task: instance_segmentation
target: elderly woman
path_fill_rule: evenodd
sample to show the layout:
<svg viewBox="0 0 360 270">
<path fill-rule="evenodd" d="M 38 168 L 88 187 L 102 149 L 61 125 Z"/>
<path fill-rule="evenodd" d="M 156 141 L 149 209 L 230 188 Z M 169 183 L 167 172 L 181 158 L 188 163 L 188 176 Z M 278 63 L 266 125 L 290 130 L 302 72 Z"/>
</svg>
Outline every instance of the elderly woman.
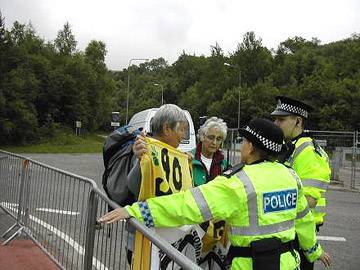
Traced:
<svg viewBox="0 0 360 270">
<path fill-rule="evenodd" d="M 137 200 L 142 200 L 152 197 L 166 194 L 175 193 L 179 191 L 188 189 L 192 187 L 191 170 L 190 171 L 191 164 L 183 153 L 178 152 L 176 149 L 185 137 L 188 129 L 188 122 L 185 114 L 183 110 L 174 104 L 167 104 L 160 107 L 150 122 L 150 127 L 152 134 L 152 138 L 145 138 L 145 134 L 138 135 L 138 139 L 133 147 L 134 153 L 137 158 L 127 177 L 127 185 L 130 191 Z M 128 225 L 129 236 L 127 244 L 127 255 L 129 264 L 131 264 L 133 251 L 140 252 L 136 243 L 142 243 L 143 239 L 135 238 L 135 229 Z M 167 228 L 156 232 L 170 243 L 179 240 L 179 235 L 184 236 L 184 231 L 180 228 Z M 141 269 L 143 268 L 142 263 L 146 264 L 146 260 L 151 257 L 149 253 L 143 256 L 134 256 L 133 266 L 136 265 Z M 175 177 L 179 177 L 181 185 L 174 185 Z M 163 256 L 161 264 L 166 264 L 166 260 Z M 193 237 L 193 234 L 187 233 L 186 236 Z M 176 186 L 175 190 L 171 186 Z M 164 190 L 167 186 L 169 190 Z M 139 147 L 140 151 L 135 150 Z M 175 173 L 178 169 L 179 174 Z M 195 253 L 191 257 L 195 257 Z M 159 180 L 162 181 L 159 185 Z M 155 256 L 154 260 L 158 257 Z M 176 169 L 174 163 L 176 163 Z"/>
<path fill-rule="evenodd" d="M 182 139 L 185 137 L 188 126 L 187 118 L 183 110 L 177 106 L 173 104 L 167 104 L 162 106 L 161 106 L 154 116 L 151 122 L 150 126 L 153 138 L 158 140 L 169 145 L 174 148 L 178 147 Z M 138 158 L 133 168 L 130 172 L 128 176 L 128 185 L 129 189 L 135 196 L 137 198 L 139 194 L 141 182 L 140 165 L 139 160 L 143 154 L 147 151 L 147 149 L 144 143 L 144 139 L 143 135 L 139 135 L 139 140 L 134 145 L 133 149 L 135 154 Z M 138 148 L 141 150 L 136 150 Z"/>
<path fill-rule="evenodd" d="M 206 183 L 210 181 L 220 174 L 229 167 L 228 161 L 224 159 L 224 155 L 220 149 L 227 135 L 227 126 L 225 122 L 220 118 L 215 117 L 211 117 L 201 126 L 198 132 L 198 137 L 200 141 L 197 145 L 196 149 L 192 150 L 193 158 L 192 162 L 193 168 L 193 180 L 194 186 L 198 186 Z"/>
</svg>

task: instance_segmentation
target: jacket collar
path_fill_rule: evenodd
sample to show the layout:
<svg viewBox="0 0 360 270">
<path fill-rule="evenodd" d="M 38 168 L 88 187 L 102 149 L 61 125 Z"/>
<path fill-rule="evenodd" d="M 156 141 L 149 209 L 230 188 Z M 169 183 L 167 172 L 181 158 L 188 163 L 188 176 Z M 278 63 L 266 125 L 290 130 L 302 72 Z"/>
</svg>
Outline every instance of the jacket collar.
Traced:
<svg viewBox="0 0 360 270">
<path fill-rule="evenodd" d="M 261 159 L 257 160 L 247 165 L 253 165 L 258 164 L 269 160 L 264 159 Z"/>
<path fill-rule="evenodd" d="M 302 133 L 295 137 L 290 140 L 293 144 L 295 142 L 296 143 L 300 138 L 305 137 L 309 137 L 309 134 L 304 132 L 302 132 Z"/>
</svg>

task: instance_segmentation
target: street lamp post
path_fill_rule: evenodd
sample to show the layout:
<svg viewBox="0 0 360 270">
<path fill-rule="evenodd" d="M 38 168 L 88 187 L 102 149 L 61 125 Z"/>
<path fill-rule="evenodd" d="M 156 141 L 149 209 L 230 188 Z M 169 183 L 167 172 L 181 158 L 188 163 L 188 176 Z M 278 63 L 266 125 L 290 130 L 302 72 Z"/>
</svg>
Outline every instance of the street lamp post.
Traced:
<svg viewBox="0 0 360 270">
<path fill-rule="evenodd" d="M 161 89 L 161 107 L 163 104 L 163 88 L 162 84 L 156 83 L 154 83 L 155 86 L 159 86 Z"/>
<path fill-rule="evenodd" d="M 126 106 L 126 125 L 128 122 L 128 118 L 129 102 L 129 98 L 130 82 L 130 69 L 129 69 L 131 65 L 131 62 L 134 61 L 147 61 L 150 59 L 142 58 L 134 58 L 129 60 L 128 69 L 127 71 L 128 73 L 127 91 Z"/>
<path fill-rule="evenodd" d="M 239 130 L 240 126 L 240 110 L 241 104 L 240 97 L 241 81 L 241 70 L 238 66 L 232 65 L 228 63 L 225 62 L 224 65 L 238 70 L 239 73 L 238 74 L 239 89 L 238 94 L 238 112 L 237 127 Z"/>
</svg>

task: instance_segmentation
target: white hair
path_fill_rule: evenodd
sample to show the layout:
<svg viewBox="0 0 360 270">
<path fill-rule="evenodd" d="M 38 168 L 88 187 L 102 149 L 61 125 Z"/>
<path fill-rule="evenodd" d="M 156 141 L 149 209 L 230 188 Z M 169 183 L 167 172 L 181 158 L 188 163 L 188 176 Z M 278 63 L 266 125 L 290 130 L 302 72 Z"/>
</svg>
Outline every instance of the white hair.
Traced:
<svg viewBox="0 0 360 270">
<path fill-rule="evenodd" d="M 151 131 L 153 135 L 157 135 L 162 134 L 163 126 L 167 121 L 169 125 L 172 130 L 174 130 L 178 122 L 187 122 L 186 114 L 184 112 L 181 108 L 176 105 L 172 104 L 166 104 L 162 106 L 161 106 L 152 119 L 150 123 L 151 127 Z"/>
<path fill-rule="evenodd" d="M 222 135 L 223 139 L 223 141 L 225 141 L 227 134 L 227 125 L 222 118 L 212 117 L 208 119 L 207 119 L 203 125 L 199 128 L 197 136 L 200 141 L 203 141 L 209 129 L 214 127 L 219 129 Z"/>
</svg>

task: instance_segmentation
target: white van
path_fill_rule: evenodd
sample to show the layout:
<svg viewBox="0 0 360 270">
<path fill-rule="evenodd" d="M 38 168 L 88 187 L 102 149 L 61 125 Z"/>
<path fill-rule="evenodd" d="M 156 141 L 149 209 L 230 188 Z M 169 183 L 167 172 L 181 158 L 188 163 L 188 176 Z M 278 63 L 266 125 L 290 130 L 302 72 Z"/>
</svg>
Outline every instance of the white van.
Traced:
<svg viewBox="0 0 360 270">
<path fill-rule="evenodd" d="M 143 128 L 144 131 L 149 132 L 150 132 L 150 122 L 153 117 L 158 110 L 158 108 L 152 108 L 137 113 L 131 118 L 128 124 L 132 128 L 134 129 Z M 191 116 L 188 111 L 184 110 L 183 111 L 185 112 L 188 122 L 189 129 L 187 134 L 186 135 L 185 139 L 182 140 L 178 148 L 180 150 L 184 152 L 188 152 L 195 148 L 196 146 L 196 140 L 194 127 L 193 122 Z"/>
</svg>

